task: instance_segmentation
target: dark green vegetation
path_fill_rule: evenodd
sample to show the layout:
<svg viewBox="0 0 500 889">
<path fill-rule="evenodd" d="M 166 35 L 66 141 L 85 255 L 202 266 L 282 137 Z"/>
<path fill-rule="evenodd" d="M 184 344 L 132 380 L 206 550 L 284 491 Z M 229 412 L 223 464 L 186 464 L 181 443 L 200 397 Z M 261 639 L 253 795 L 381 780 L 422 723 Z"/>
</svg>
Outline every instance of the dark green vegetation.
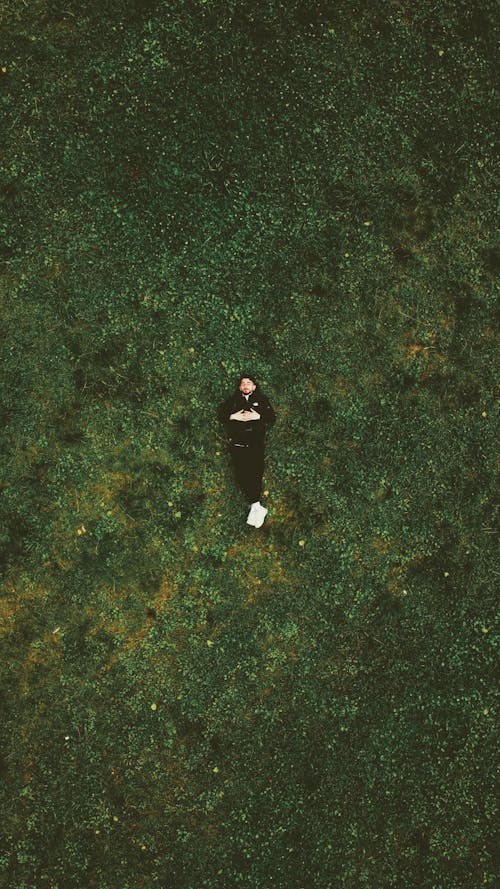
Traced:
<svg viewBox="0 0 500 889">
<path fill-rule="evenodd" d="M 5 0 L 2 6 L 1 139 L 1 351 L 2 799 L 1 885 L 14 889 L 233 889 L 450 889 L 493 885 L 493 477 L 496 410 L 493 398 L 494 286 L 500 255 L 493 239 L 495 1 L 268 2 Z M 280 415 L 269 437 L 266 482 L 269 519 L 259 532 L 245 526 L 246 507 L 235 490 L 215 409 L 243 368 L 255 371 Z"/>
</svg>

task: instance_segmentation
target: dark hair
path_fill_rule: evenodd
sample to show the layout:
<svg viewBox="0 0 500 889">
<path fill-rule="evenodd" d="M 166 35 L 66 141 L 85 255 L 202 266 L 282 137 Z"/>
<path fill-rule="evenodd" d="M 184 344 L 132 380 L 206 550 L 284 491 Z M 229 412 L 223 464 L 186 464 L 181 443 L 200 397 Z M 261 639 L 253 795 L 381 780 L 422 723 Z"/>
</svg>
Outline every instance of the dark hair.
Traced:
<svg viewBox="0 0 500 889">
<path fill-rule="evenodd" d="M 257 382 L 255 378 L 252 374 L 246 373 L 242 373 L 238 380 L 237 387 L 238 389 L 243 379 L 250 379 L 257 387 Z"/>
</svg>

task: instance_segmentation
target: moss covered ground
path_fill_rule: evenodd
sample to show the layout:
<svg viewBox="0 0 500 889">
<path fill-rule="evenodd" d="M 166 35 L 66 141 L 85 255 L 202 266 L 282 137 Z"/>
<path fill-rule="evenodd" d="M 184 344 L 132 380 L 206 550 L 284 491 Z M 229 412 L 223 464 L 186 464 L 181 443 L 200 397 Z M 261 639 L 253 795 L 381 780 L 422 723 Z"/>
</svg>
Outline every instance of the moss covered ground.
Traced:
<svg viewBox="0 0 500 889">
<path fill-rule="evenodd" d="M 497 2 L 253 0 L 101 0 L 4 0 L 1 6 L 0 305 L 2 328 L 0 408 L 1 701 L 0 884 L 12 889 L 477 889 L 494 885 L 495 541 L 494 477 L 498 415 L 494 386 L 496 276 L 500 260 L 495 225 Z M 216 409 L 242 369 L 255 373 L 278 413 L 268 438 L 264 527 L 246 526 L 246 508 L 234 484 Z"/>
</svg>

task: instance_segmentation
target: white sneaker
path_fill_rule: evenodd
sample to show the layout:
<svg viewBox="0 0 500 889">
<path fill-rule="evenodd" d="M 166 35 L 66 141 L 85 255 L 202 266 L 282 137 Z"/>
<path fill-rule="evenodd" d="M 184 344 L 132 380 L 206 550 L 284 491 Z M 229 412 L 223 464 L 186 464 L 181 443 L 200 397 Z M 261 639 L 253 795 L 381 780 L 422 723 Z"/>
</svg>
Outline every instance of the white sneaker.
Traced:
<svg viewBox="0 0 500 889">
<path fill-rule="evenodd" d="M 268 511 L 268 509 L 259 504 L 256 508 L 256 514 L 253 521 L 254 528 L 260 528 L 264 522 L 266 516 Z"/>
<path fill-rule="evenodd" d="M 255 526 L 255 522 L 257 515 L 257 510 L 260 504 L 258 503 L 252 503 L 247 519 L 247 524 L 252 525 L 250 526 Z"/>
</svg>

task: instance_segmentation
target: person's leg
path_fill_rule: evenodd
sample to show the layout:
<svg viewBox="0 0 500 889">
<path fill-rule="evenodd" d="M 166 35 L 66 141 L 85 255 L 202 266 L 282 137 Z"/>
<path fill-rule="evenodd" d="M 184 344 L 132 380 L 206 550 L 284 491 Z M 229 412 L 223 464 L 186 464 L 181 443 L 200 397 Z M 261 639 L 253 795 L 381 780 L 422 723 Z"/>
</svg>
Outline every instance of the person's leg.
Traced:
<svg viewBox="0 0 500 889">
<path fill-rule="evenodd" d="M 262 483 L 264 468 L 264 447 L 252 448 L 249 458 L 248 472 L 248 496 L 252 505 L 247 519 L 247 523 L 257 528 L 261 528 L 268 510 L 260 504 L 260 499 L 262 492 Z"/>
<path fill-rule="evenodd" d="M 237 483 L 246 500 L 250 503 L 254 503 L 259 501 L 262 493 L 262 480 L 264 468 L 264 451 L 263 447 L 239 447 L 234 444 L 231 448 L 231 459 Z"/>
<path fill-rule="evenodd" d="M 248 482 L 249 476 L 248 468 L 249 464 L 248 454 L 249 448 L 233 445 L 231 448 L 231 459 L 237 484 L 245 499 L 249 500 L 249 486 Z"/>
<path fill-rule="evenodd" d="M 262 495 L 262 483 L 264 468 L 264 448 L 260 446 L 248 448 L 247 475 L 246 483 L 247 487 L 247 498 L 251 504 L 259 503 Z"/>
<path fill-rule="evenodd" d="M 259 503 L 262 492 L 262 483 L 264 468 L 264 447 L 239 447 L 232 445 L 231 450 L 231 459 L 237 483 L 243 495 L 251 506 L 247 519 L 247 523 L 257 528 L 261 527 L 268 510 Z"/>
</svg>

